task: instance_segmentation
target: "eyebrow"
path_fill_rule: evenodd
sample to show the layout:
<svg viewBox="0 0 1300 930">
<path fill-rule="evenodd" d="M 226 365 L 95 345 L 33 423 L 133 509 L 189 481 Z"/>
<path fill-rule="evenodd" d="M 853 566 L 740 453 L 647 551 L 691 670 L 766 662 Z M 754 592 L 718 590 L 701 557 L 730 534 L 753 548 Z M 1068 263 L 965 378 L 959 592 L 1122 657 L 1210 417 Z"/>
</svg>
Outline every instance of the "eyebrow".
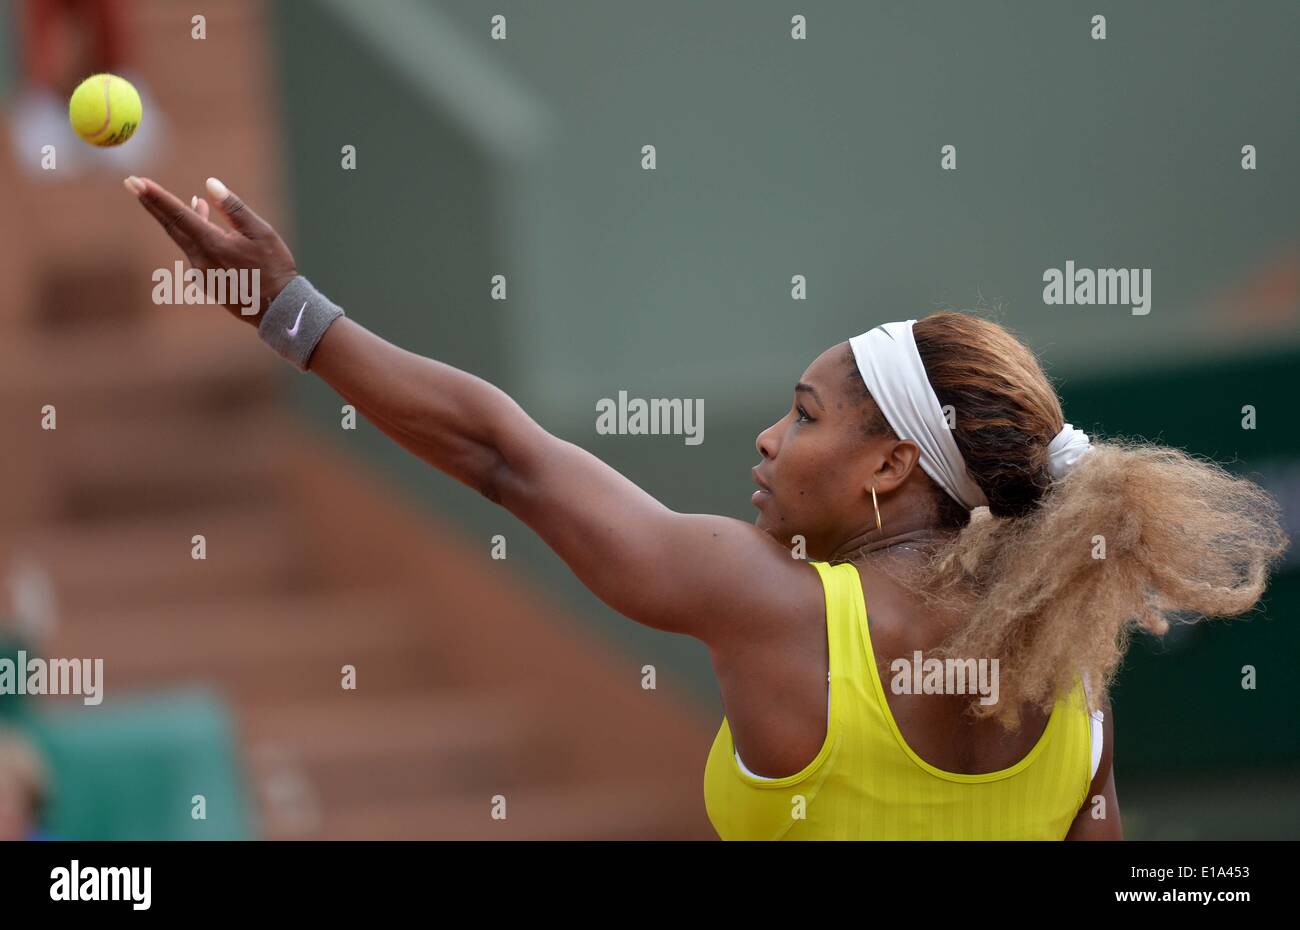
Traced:
<svg viewBox="0 0 1300 930">
<path fill-rule="evenodd" d="M 794 389 L 796 393 L 810 393 L 820 408 L 826 409 L 824 404 L 817 391 L 810 385 L 803 382 L 798 382 Z"/>
</svg>

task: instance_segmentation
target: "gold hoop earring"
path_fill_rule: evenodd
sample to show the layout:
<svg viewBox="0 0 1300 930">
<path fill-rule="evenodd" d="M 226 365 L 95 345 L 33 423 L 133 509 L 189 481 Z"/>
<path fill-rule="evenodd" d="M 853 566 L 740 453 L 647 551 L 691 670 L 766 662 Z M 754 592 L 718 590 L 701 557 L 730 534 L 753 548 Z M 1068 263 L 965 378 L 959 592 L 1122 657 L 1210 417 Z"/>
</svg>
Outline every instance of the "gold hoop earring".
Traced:
<svg viewBox="0 0 1300 930">
<path fill-rule="evenodd" d="M 878 505 L 876 492 L 873 485 L 871 491 L 872 492 L 873 508 L 875 512 L 876 525 L 878 532 L 882 529 L 881 519 Z"/>
</svg>

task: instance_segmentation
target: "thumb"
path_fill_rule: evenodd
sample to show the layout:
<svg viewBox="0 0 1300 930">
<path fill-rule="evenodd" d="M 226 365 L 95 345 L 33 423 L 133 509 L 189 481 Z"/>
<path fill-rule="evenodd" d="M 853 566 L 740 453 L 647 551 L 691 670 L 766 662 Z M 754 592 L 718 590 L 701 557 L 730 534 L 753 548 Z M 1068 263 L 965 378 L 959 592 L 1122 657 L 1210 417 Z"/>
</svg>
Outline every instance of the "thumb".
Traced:
<svg viewBox="0 0 1300 930">
<path fill-rule="evenodd" d="M 209 177 L 206 182 L 207 191 L 213 200 L 234 229 L 251 239 L 263 237 L 271 232 L 271 227 L 236 195 L 232 192 L 217 178 Z"/>
</svg>

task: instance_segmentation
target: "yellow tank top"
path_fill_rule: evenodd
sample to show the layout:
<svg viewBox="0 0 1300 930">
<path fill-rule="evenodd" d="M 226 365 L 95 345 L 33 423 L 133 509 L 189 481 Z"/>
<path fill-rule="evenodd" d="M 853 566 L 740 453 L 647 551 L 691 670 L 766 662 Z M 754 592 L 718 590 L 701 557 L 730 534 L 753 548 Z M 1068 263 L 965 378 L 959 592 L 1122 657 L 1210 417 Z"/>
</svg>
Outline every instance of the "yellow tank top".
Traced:
<svg viewBox="0 0 1300 930">
<path fill-rule="evenodd" d="M 704 789 L 707 813 L 721 839 L 1063 839 L 1083 803 L 1091 780 L 1089 719 L 1080 679 L 1067 699 L 1058 700 L 1039 741 L 1024 758 L 1006 770 L 976 775 L 945 772 L 923 761 L 905 742 L 889 709 L 868 631 L 867 616 L 859 575 L 853 565 L 813 562 L 825 589 L 830 673 L 830 718 L 825 742 L 813 760 L 801 772 L 779 779 L 756 779 L 739 767 L 727 719 L 723 719 L 706 763 Z"/>
</svg>

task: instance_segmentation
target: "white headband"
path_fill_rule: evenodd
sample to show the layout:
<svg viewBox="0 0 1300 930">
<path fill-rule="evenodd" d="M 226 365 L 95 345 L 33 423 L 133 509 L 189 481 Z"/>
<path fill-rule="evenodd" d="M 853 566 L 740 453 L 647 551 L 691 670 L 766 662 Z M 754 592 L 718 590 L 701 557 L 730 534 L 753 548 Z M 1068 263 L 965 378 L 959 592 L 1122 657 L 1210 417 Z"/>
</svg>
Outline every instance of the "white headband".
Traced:
<svg viewBox="0 0 1300 930">
<path fill-rule="evenodd" d="M 883 324 L 849 340 L 861 376 L 872 397 L 899 438 L 915 442 L 920 450 L 919 466 L 947 493 L 969 510 L 989 504 L 986 497 L 970 476 L 924 367 L 913 336 L 914 319 Z M 1087 435 L 1067 424 L 1049 445 L 1049 470 L 1054 478 L 1062 478 L 1080 457 L 1091 448 Z"/>
</svg>

